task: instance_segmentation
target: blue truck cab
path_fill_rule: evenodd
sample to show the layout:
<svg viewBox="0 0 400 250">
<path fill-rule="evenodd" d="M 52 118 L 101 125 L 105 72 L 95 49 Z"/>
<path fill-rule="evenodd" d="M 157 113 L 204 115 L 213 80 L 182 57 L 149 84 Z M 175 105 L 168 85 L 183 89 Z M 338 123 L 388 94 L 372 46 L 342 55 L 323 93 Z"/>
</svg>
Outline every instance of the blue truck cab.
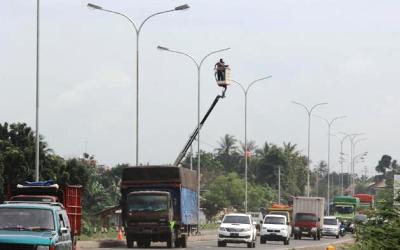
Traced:
<svg viewBox="0 0 400 250">
<path fill-rule="evenodd" d="M 24 250 L 73 250 L 73 245 L 71 235 L 71 228 L 66 211 L 61 203 L 57 203 L 35 204 L 19 202 L 15 203 L 0 204 L 0 249 L 15 250 L 13 249 Z"/>
</svg>

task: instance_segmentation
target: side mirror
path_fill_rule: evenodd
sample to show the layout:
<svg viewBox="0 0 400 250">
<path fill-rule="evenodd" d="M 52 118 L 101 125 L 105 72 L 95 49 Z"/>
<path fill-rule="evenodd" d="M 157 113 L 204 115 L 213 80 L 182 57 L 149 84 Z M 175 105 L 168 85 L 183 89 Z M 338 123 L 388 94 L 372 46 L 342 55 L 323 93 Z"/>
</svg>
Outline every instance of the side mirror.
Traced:
<svg viewBox="0 0 400 250">
<path fill-rule="evenodd" d="M 253 225 L 257 225 L 257 222 L 255 221 L 253 221 Z"/>
<path fill-rule="evenodd" d="M 60 230 L 61 234 L 67 234 L 69 232 L 68 228 L 64 227 L 61 227 Z"/>
<path fill-rule="evenodd" d="M 320 221 L 320 218 L 318 218 L 318 221 Z"/>
<path fill-rule="evenodd" d="M 216 223 L 217 224 L 219 225 L 223 222 L 221 220 L 217 220 Z"/>
<path fill-rule="evenodd" d="M 290 223 L 288 222 L 285 224 L 290 225 Z"/>
</svg>

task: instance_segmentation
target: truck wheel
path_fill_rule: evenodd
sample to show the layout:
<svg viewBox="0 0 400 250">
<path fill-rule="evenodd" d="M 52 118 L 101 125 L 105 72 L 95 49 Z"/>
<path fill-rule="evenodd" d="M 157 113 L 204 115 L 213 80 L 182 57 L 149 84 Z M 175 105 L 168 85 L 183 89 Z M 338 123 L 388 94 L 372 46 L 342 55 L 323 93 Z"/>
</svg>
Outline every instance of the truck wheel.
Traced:
<svg viewBox="0 0 400 250">
<path fill-rule="evenodd" d="M 145 248 L 149 248 L 151 244 L 151 241 L 147 241 L 143 243 L 143 244 Z"/>
<path fill-rule="evenodd" d="M 264 237 L 260 237 L 260 244 L 266 244 L 266 239 Z"/>
<path fill-rule="evenodd" d="M 186 248 L 187 246 L 187 239 L 184 234 L 183 236 L 182 234 L 181 241 L 181 246 L 182 248 Z"/>
<path fill-rule="evenodd" d="M 248 243 L 247 244 L 247 248 L 252 248 L 253 244 L 252 242 Z"/>
<path fill-rule="evenodd" d="M 126 240 L 127 242 L 127 248 L 133 248 L 134 246 L 134 241 L 133 240 L 129 235 L 128 233 Z"/>
<path fill-rule="evenodd" d="M 313 238 L 315 240 L 317 240 L 317 235 L 314 235 Z"/>
</svg>

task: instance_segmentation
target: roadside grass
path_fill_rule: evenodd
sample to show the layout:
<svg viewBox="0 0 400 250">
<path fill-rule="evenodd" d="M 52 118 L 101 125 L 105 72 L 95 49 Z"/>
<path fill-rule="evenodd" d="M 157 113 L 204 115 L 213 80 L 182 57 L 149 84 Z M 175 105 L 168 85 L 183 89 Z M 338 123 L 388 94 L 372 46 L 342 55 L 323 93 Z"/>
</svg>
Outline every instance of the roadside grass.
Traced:
<svg viewBox="0 0 400 250">
<path fill-rule="evenodd" d="M 82 241 L 97 240 L 114 239 L 116 240 L 118 235 L 118 232 L 114 230 L 110 230 L 106 233 L 99 232 L 87 234 L 81 234 L 78 238 L 78 242 L 79 240 Z"/>
</svg>

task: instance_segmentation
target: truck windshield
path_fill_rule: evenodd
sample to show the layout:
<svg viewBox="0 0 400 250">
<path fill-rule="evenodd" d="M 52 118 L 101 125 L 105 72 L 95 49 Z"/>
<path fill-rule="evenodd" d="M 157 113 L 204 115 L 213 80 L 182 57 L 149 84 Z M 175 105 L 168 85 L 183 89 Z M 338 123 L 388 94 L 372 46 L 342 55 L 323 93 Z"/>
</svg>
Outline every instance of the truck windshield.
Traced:
<svg viewBox="0 0 400 250">
<path fill-rule="evenodd" d="M 265 224 L 277 224 L 284 225 L 285 223 L 285 218 L 279 217 L 274 217 L 270 216 L 272 217 L 267 216 L 265 219 L 264 225 Z"/>
<path fill-rule="evenodd" d="M 44 209 L 24 208 L 0 208 L 0 230 L 54 230 L 54 219 L 53 214 L 51 210 Z"/>
<path fill-rule="evenodd" d="M 298 221 L 311 221 L 315 222 L 318 221 L 316 216 L 312 214 L 297 213 L 295 218 L 297 222 Z"/>
<path fill-rule="evenodd" d="M 145 211 L 149 211 L 158 212 L 167 211 L 168 207 L 168 196 L 164 195 L 150 194 L 136 194 L 128 196 L 128 207 L 129 211 L 140 212 Z"/>
<path fill-rule="evenodd" d="M 324 223 L 322 224 L 327 225 L 337 225 L 337 220 L 335 219 L 324 219 Z"/>
<path fill-rule="evenodd" d="M 335 212 L 342 214 L 352 214 L 354 211 L 353 207 L 351 206 L 335 206 Z"/>
<path fill-rule="evenodd" d="M 225 216 L 225 217 L 222 223 L 241 224 L 250 224 L 250 222 L 249 217 L 245 216 L 236 216 L 230 215 L 232 216 Z"/>
</svg>

